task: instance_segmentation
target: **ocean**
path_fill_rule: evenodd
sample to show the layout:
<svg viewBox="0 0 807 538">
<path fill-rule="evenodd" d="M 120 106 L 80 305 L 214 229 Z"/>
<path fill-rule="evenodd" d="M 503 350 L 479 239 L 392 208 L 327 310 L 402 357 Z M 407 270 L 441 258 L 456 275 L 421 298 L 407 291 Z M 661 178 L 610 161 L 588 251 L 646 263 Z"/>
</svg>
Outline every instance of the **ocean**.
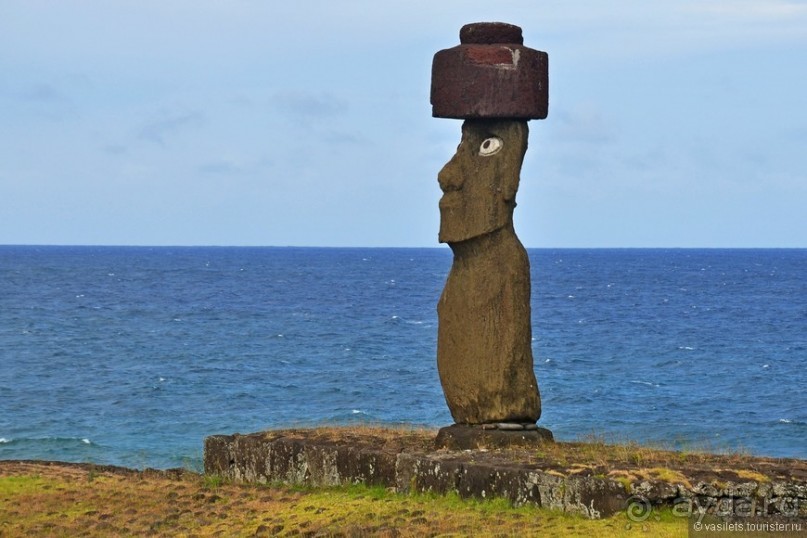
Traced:
<svg viewBox="0 0 807 538">
<path fill-rule="evenodd" d="M 436 304 L 451 263 L 450 249 L 82 247 L 1 246 L 0 251 L 0 459 L 39 459 L 92 462 L 142 468 L 201 467 L 203 439 L 210 434 L 256 431 L 282 427 L 364 423 L 439 427 L 451 423 L 436 371 Z M 807 250 L 531 249 L 534 365 L 542 396 L 543 414 L 539 424 L 552 430 L 558 440 L 600 439 L 610 443 L 633 441 L 684 450 L 733 451 L 779 457 L 807 458 Z"/>
</svg>

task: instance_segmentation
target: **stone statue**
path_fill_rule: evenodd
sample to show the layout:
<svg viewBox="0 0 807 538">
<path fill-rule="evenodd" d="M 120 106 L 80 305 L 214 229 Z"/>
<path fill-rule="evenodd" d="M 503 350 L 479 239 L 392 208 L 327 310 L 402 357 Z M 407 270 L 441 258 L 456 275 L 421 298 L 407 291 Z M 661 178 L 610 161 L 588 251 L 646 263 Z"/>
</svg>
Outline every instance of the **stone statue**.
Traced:
<svg viewBox="0 0 807 538">
<path fill-rule="evenodd" d="M 454 261 L 438 306 L 439 325 L 437 351 L 438 369 L 447 402 L 456 423 L 472 424 L 510 422 L 535 423 L 540 415 L 540 404 L 531 351 L 530 274 L 527 253 L 514 232 L 512 217 L 522 161 L 526 150 L 528 129 L 525 121 L 465 120 L 462 141 L 455 155 L 437 176 L 444 194 L 440 201 L 441 222 L 439 240 L 450 245 L 454 256 Z"/>
<path fill-rule="evenodd" d="M 527 119 L 547 117 L 547 54 L 522 46 L 521 28 L 503 23 L 478 23 L 464 26 L 460 33 L 460 46 L 438 52 L 433 62 L 431 99 L 434 117 L 464 118 L 461 142 L 454 157 L 439 171 L 438 180 L 443 193 L 439 206 L 441 215 L 439 241 L 449 245 L 455 258 L 438 305 L 437 365 L 446 401 L 456 424 L 511 431 L 528 430 L 534 438 L 551 439 L 551 432 L 535 427 L 541 413 L 540 397 L 533 366 L 531 343 L 530 274 L 528 255 L 514 232 L 513 213 L 528 136 Z"/>
</svg>

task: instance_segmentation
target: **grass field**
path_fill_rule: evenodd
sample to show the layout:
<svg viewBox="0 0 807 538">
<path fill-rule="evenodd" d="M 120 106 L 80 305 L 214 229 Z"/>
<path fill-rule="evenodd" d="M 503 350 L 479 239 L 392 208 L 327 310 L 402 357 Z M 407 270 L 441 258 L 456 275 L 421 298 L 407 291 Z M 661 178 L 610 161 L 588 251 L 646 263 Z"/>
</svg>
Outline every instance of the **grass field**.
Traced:
<svg viewBox="0 0 807 538">
<path fill-rule="evenodd" d="M 461 500 L 453 496 L 398 495 L 379 488 L 356 486 L 322 489 L 294 489 L 289 487 L 233 484 L 187 471 L 138 471 L 81 464 L 0 461 L 0 537 L 35 536 L 223 536 L 413 536 L 578 536 L 583 537 L 618 536 L 678 537 L 687 535 L 686 520 L 667 513 L 655 514 L 643 523 L 633 523 L 623 514 L 601 520 L 589 520 L 531 507 L 512 508 L 503 499 L 479 502 Z"/>
</svg>

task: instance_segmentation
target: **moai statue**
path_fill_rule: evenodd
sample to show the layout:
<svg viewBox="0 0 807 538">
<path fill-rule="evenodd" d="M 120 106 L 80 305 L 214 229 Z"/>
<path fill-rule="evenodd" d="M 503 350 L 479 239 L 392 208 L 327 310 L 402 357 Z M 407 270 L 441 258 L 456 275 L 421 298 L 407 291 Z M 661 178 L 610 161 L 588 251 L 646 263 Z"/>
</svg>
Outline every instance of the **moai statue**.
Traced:
<svg viewBox="0 0 807 538">
<path fill-rule="evenodd" d="M 460 29 L 460 46 L 438 52 L 433 59 L 431 97 L 434 117 L 464 119 L 461 142 L 454 156 L 437 175 L 443 194 L 439 204 L 441 219 L 438 241 L 449 244 L 455 258 L 438 306 L 438 333 L 437 356 L 438 369 L 446 401 L 456 424 L 438 434 L 438 445 L 467 449 L 484 444 L 510 444 L 514 440 L 552 440 L 551 432 L 535 425 L 541 414 L 540 396 L 533 368 L 531 344 L 530 273 L 527 253 L 513 230 L 513 212 L 528 135 L 527 120 L 546 118 L 548 106 L 547 54 L 524 46 L 520 27 L 502 23 L 474 23 Z"/>
</svg>

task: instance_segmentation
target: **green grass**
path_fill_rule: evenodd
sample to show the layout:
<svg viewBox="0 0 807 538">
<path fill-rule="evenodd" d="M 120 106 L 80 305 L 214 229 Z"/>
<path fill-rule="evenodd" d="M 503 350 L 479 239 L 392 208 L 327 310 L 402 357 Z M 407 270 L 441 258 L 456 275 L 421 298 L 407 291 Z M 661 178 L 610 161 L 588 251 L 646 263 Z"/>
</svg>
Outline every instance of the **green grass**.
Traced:
<svg viewBox="0 0 807 538">
<path fill-rule="evenodd" d="M 14 476 L 0 477 L 0 496 L 15 494 L 16 495 L 24 494 L 41 490 L 47 485 L 52 487 L 53 482 L 44 479 L 39 475 L 31 475 L 29 476 Z"/>
</svg>

